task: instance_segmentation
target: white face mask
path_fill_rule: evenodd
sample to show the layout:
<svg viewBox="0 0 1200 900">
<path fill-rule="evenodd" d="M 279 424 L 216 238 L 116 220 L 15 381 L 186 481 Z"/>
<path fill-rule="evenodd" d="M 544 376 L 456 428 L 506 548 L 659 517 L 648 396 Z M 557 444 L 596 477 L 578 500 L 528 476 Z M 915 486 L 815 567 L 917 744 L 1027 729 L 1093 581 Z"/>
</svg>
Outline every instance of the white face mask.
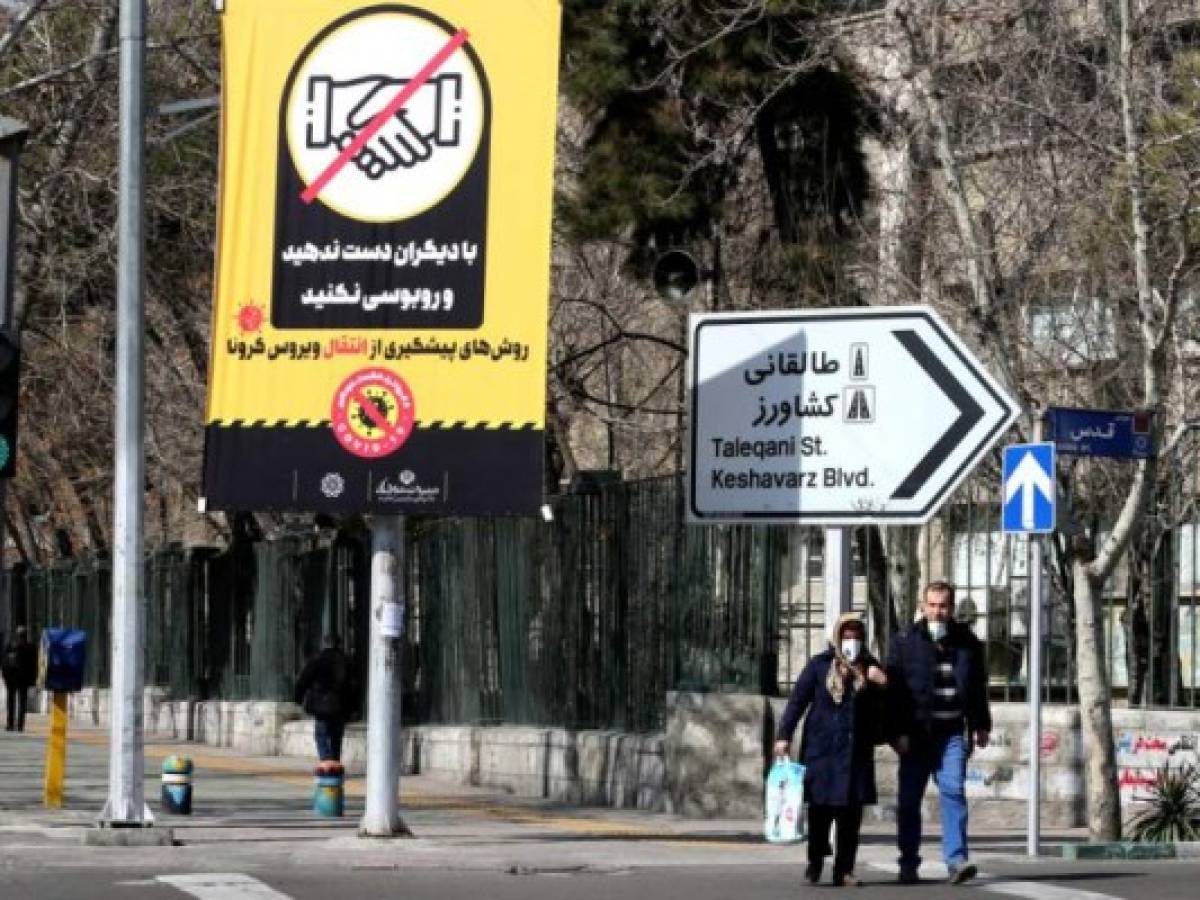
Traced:
<svg viewBox="0 0 1200 900">
<path fill-rule="evenodd" d="M 851 663 L 855 662 L 861 653 L 862 645 L 862 641 L 859 639 L 848 638 L 841 641 L 841 651 L 844 657 Z"/>
<path fill-rule="evenodd" d="M 940 621 L 931 621 L 927 623 L 932 640 L 938 641 L 945 637 L 948 629 L 947 623 Z"/>
</svg>

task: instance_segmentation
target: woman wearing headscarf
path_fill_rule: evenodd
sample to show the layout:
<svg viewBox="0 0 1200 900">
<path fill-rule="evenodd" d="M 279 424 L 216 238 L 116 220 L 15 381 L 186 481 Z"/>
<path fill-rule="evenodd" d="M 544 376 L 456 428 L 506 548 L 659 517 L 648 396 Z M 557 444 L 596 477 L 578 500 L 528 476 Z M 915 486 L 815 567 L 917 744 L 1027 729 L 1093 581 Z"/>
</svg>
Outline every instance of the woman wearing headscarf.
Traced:
<svg viewBox="0 0 1200 900">
<path fill-rule="evenodd" d="M 858 886 L 860 882 L 854 873 L 863 807 L 877 802 L 874 767 L 874 746 L 886 739 L 884 702 L 886 678 L 883 668 L 865 649 L 865 624 L 856 614 L 841 615 L 832 633 L 829 648 L 811 658 L 795 684 L 776 733 L 775 756 L 787 756 L 797 724 L 807 711 L 799 759 L 805 766 L 805 799 L 809 806 L 808 864 L 805 877 L 814 885 L 820 880 L 824 858 L 830 852 L 829 827 L 836 822 L 837 835 L 832 882 L 838 886 Z"/>
</svg>

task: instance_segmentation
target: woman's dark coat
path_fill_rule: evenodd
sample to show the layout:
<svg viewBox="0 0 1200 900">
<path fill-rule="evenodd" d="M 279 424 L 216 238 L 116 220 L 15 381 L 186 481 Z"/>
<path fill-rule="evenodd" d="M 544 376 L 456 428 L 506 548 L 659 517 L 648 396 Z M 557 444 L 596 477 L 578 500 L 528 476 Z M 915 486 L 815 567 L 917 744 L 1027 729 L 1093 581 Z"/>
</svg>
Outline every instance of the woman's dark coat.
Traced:
<svg viewBox="0 0 1200 900">
<path fill-rule="evenodd" d="M 791 740 L 797 724 L 807 711 L 799 759 L 805 766 L 805 800 L 813 804 L 835 806 L 864 805 L 877 803 L 874 764 L 874 748 L 886 735 L 883 700 L 886 692 L 880 687 L 867 682 L 859 692 L 847 681 L 841 704 L 835 703 L 827 688 L 827 676 L 834 659 L 833 650 L 828 650 L 811 658 L 795 684 L 777 731 L 777 740 Z M 868 658 L 863 661 L 868 665 L 878 665 Z"/>
</svg>

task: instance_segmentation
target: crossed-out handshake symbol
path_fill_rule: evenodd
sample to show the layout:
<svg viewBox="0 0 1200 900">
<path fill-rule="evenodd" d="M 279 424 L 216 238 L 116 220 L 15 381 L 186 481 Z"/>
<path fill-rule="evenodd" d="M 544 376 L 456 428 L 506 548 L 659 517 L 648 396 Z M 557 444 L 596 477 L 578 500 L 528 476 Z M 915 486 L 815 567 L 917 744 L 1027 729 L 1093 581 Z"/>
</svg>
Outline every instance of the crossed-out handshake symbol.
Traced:
<svg viewBox="0 0 1200 900">
<path fill-rule="evenodd" d="M 352 159 L 355 164 L 369 179 L 378 180 L 393 170 L 413 167 L 430 159 L 436 147 L 454 147 L 460 144 L 462 112 L 462 75 L 442 74 L 430 78 Z M 313 150 L 336 146 L 339 151 L 345 149 L 399 93 L 409 80 L 381 75 L 369 75 L 345 81 L 337 81 L 327 76 L 311 76 L 308 81 L 306 146 Z"/>
</svg>

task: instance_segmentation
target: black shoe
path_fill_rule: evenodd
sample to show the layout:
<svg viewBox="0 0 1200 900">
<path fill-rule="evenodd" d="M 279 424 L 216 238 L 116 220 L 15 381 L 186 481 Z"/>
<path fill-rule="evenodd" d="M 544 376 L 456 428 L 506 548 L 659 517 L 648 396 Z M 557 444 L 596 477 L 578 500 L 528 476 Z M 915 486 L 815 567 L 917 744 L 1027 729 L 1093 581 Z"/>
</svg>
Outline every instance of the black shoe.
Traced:
<svg viewBox="0 0 1200 900">
<path fill-rule="evenodd" d="M 805 878 L 810 884 L 815 885 L 819 883 L 821 876 L 823 866 L 822 862 L 817 862 L 813 863 L 809 863 L 805 872 Z"/>
<path fill-rule="evenodd" d="M 949 883 L 955 885 L 965 884 L 976 876 L 978 871 L 974 864 L 968 862 L 958 866 L 949 866 Z"/>
<path fill-rule="evenodd" d="M 920 878 L 916 868 L 901 868 L 899 872 L 898 879 L 899 883 L 903 885 L 915 885 L 920 883 Z"/>
</svg>

